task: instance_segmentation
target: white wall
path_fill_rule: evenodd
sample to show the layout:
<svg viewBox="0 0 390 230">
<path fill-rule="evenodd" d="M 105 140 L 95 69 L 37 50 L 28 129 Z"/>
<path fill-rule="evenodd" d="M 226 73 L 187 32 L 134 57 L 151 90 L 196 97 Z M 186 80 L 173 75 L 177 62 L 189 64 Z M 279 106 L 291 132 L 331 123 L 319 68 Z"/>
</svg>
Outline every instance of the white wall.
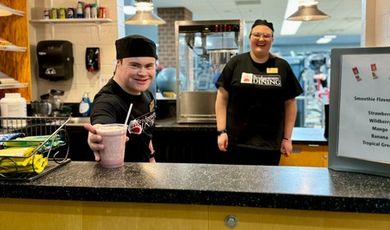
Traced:
<svg viewBox="0 0 390 230">
<path fill-rule="evenodd" d="M 376 36 L 375 41 L 376 39 L 376 46 L 389 46 L 390 44 L 390 8 L 389 1 L 387 0 L 377 0 L 376 2 L 375 27 L 376 31 L 375 32 Z"/>
<path fill-rule="evenodd" d="M 363 8 L 362 6 L 364 20 L 362 30 L 363 35 L 362 38 L 362 45 L 366 47 L 373 46 L 379 47 L 384 46 L 390 46 L 390 7 L 388 0 L 362 0 Z"/>
<path fill-rule="evenodd" d="M 91 100 L 97 92 L 106 81 L 107 79 L 111 78 L 114 68 L 116 54 L 115 49 L 115 41 L 119 36 L 119 32 L 117 20 L 117 0 L 98 0 L 96 2 L 100 5 L 108 8 L 109 16 L 113 21 L 109 23 L 97 24 L 74 23 L 54 24 L 31 23 L 29 28 L 32 66 L 33 96 L 32 94 L 33 101 L 39 99 L 39 96 L 46 93 L 52 88 L 64 90 L 65 94 L 63 98 L 64 102 L 79 102 L 84 92 L 90 92 Z M 37 43 L 42 40 L 68 40 L 73 44 L 74 66 L 74 74 L 73 79 L 54 82 L 39 78 L 37 70 L 36 47 Z M 44 8 L 66 8 L 71 7 L 75 8 L 78 2 L 74 0 L 29 0 L 31 10 L 30 14 L 32 19 L 38 19 L 42 18 Z M 87 47 L 100 47 L 100 71 L 92 73 L 87 71 L 85 67 L 85 51 Z M 85 3 L 94 3 L 95 0 L 86 0 Z M 123 0 L 118 0 L 122 2 L 123 6 Z"/>
</svg>

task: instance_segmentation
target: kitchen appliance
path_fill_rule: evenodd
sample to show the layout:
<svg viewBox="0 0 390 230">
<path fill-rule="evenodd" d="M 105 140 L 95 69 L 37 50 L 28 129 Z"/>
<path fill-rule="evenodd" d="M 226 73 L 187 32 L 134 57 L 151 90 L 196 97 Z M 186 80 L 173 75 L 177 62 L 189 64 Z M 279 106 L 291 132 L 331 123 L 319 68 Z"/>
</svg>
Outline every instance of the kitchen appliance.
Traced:
<svg viewBox="0 0 390 230">
<path fill-rule="evenodd" d="M 49 102 L 51 103 L 52 109 L 52 116 L 56 117 L 57 116 L 61 116 L 63 104 L 61 97 L 64 95 L 64 91 L 63 90 L 55 89 L 51 89 L 49 93 Z"/>
<path fill-rule="evenodd" d="M 73 77 L 73 61 L 74 63 L 72 43 L 68 41 L 62 40 L 47 40 L 38 42 L 37 47 L 38 66 L 39 72 L 39 77 L 45 79 L 53 81 L 65 80 L 69 79 Z"/>
<path fill-rule="evenodd" d="M 48 101 L 40 100 L 42 101 L 35 101 L 31 102 L 32 112 L 34 116 L 39 117 L 46 117 L 50 115 L 52 110 L 51 105 Z"/>
<path fill-rule="evenodd" d="M 226 63 L 235 55 L 243 51 L 243 38 L 244 22 L 241 20 L 215 20 L 211 21 L 175 21 L 176 50 L 176 100 L 177 122 L 182 123 L 215 123 L 215 109 L 216 89 L 215 84 Z M 180 76 L 184 74 L 185 80 Z"/>
<path fill-rule="evenodd" d="M 46 117 L 51 115 L 52 111 L 52 106 L 48 99 L 50 95 L 48 93 L 40 96 L 40 100 L 31 102 L 32 112 L 34 116 L 41 117 Z"/>
<path fill-rule="evenodd" d="M 61 98 L 64 94 L 64 90 L 55 89 L 51 89 L 48 93 L 41 95 L 39 101 L 33 101 L 31 104 L 33 116 L 45 117 L 50 116 L 57 117 L 62 116 L 66 116 L 69 114 L 65 114 L 63 110 L 63 103 Z"/>
</svg>

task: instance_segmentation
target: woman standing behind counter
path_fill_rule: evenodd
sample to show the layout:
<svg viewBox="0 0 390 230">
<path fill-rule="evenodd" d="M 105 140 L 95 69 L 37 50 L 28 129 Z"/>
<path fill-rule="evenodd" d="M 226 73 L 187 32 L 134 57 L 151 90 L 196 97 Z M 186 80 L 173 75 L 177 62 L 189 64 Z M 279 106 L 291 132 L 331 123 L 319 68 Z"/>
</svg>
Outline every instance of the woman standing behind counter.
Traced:
<svg viewBox="0 0 390 230">
<path fill-rule="evenodd" d="M 216 84 L 218 89 L 215 107 L 216 111 L 218 138 L 218 147 L 224 154 L 223 163 L 234 164 L 265 165 L 278 165 L 282 154 L 289 156 L 292 151 L 292 132 L 295 122 L 297 109 L 295 97 L 300 95 L 303 91 L 290 66 L 285 60 L 271 54 L 270 50 L 273 40 L 273 24 L 264 20 L 256 20 L 252 26 L 249 37 L 250 41 L 250 52 L 237 55 L 228 62 L 222 72 Z"/>
</svg>

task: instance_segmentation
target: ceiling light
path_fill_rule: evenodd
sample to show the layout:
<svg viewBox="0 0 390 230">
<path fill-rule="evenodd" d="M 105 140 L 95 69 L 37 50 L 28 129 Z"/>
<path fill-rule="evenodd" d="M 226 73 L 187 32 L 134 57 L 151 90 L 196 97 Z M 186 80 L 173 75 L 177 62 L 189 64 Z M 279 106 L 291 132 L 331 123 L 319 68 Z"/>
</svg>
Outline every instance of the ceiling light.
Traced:
<svg viewBox="0 0 390 230">
<path fill-rule="evenodd" d="M 316 41 L 316 44 L 326 44 L 331 42 L 332 40 L 333 39 L 329 38 L 322 37 L 320 38 Z"/>
<path fill-rule="evenodd" d="M 288 17 L 287 20 L 296 21 L 308 21 L 321 20 L 329 18 L 330 16 L 326 14 L 317 8 L 318 2 L 316 1 L 307 1 L 305 2 L 300 4 L 297 11 Z"/>
<path fill-rule="evenodd" d="M 318 44 L 325 44 L 329 43 L 338 36 L 335 35 L 326 35 L 320 38 L 315 42 Z"/>
<path fill-rule="evenodd" d="M 239 5 L 252 5 L 261 4 L 261 0 L 235 0 L 235 4 L 238 6 Z"/>
<path fill-rule="evenodd" d="M 135 6 L 132 6 L 126 5 L 123 7 L 123 11 L 125 15 L 134 15 L 136 13 L 136 9 Z"/>
<path fill-rule="evenodd" d="M 127 24 L 134 25 L 158 25 L 165 24 L 166 22 L 158 16 L 153 13 L 153 4 L 151 0 L 136 0 L 135 5 L 136 13 L 128 18 L 125 23 Z"/>
</svg>

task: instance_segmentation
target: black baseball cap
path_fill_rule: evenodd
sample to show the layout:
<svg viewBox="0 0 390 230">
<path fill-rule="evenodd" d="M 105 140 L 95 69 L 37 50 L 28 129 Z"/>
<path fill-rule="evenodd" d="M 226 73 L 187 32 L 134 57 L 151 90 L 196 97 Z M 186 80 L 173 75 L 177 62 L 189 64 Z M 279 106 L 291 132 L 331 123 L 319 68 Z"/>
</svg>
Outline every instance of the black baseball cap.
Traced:
<svg viewBox="0 0 390 230">
<path fill-rule="evenodd" d="M 158 59 L 158 57 L 156 53 L 156 44 L 151 40 L 141 35 L 135 34 L 137 35 L 130 35 L 119 39 L 115 41 L 116 49 L 116 56 L 117 60 L 129 57 L 153 57 L 157 59 Z"/>
<path fill-rule="evenodd" d="M 273 24 L 270 22 L 269 22 L 266 20 L 257 19 L 252 26 L 251 29 L 252 30 L 255 26 L 260 25 L 264 25 L 268 27 L 274 32 Z"/>
</svg>

